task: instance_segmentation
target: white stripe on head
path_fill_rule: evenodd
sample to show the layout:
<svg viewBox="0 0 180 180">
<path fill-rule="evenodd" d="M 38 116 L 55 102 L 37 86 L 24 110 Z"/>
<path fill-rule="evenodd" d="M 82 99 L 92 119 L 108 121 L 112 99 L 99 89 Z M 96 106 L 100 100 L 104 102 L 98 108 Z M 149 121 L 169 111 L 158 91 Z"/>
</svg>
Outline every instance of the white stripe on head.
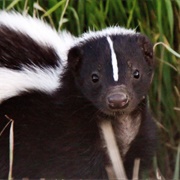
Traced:
<svg viewBox="0 0 180 180">
<path fill-rule="evenodd" d="M 118 81 L 118 64 L 115 52 L 113 47 L 113 43 L 110 37 L 108 36 L 107 35 L 107 40 L 109 44 L 111 52 L 112 67 L 113 69 L 113 77 L 115 81 Z"/>
<path fill-rule="evenodd" d="M 83 44 L 87 42 L 89 40 L 94 39 L 98 39 L 100 38 L 109 36 L 113 35 L 117 36 L 115 35 L 132 35 L 136 34 L 136 30 L 126 29 L 122 27 L 116 26 L 113 27 L 108 27 L 104 29 L 97 31 L 93 31 L 89 30 L 88 32 L 83 33 L 80 37 L 75 40 L 75 45 Z"/>
</svg>

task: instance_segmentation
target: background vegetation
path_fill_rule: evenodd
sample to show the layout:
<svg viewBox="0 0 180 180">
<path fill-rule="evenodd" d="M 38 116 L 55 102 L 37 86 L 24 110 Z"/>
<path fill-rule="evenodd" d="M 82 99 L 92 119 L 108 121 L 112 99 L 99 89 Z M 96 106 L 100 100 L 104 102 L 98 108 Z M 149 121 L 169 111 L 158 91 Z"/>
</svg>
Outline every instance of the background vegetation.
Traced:
<svg viewBox="0 0 180 180">
<path fill-rule="evenodd" d="M 47 21 L 58 30 L 65 29 L 69 30 L 73 35 L 78 35 L 89 29 L 89 28 L 97 30 L 112 25 L 119 25 L 128 28 L 135 28 L 139 31 L 147 35 L 151 39 L 153 43 L 163 42 L 178 52 L 180 52 L 180 0 L 110 0 L 31 0 L 0 0 L 0 9 L 10 10 L 14 9 L 25 14 L 30 14 L 33 16 L 37 16 Z M 149 98 L 153 113 L 158 126 L 160 143 L 157 155 L 154 161 L 154 166 L 159 168 L 164 177 L 168 179 L 180 179 L 180 59 L 179 59 L 170 53 L 162 46 L 158 46 L 155 50 L 156 62 L 156 70 L 154 79 Z"/>
</svg>

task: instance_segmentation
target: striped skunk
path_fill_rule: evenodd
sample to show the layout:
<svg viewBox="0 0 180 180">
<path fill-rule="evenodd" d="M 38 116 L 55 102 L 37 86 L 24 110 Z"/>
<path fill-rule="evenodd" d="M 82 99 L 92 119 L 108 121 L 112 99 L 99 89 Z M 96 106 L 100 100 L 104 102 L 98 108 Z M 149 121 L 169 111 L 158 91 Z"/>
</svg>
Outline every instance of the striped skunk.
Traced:
<svg viewBox="0 0 180 180">
<path fill-rule="evenodd" d="M 59 35 L 51 28 L 46 24 L 39 20 L 28 17 L 24 17 L 18 14 L 1 12 L 0 17 L 0 121 L 1 119 L 0 127 L 1 131 L 7 124 L 10 117 L 14 122 L 14 144 L 13 177 L 18 178 L 28 177 L 29 178 L 62 178 L 103 179 L 107 178 L 106 168 L 110 163 L 99 126 L 100 122 L 105 121 L 111 121 L 128 178 L 131 178 L 134 160 L 136 158 L 140 158 L 142 170 L 148 165 L 155 151 L 156 137 L 156 127 L 153 121 L 147 102 L 147 94 L 153 77 L 154 63 L 152 46 L 147 37 L 136 32 L 118 27 L 111 27 L 97 32 L 91 31 L 82 35 L 81 37 L 75 38 L 66 32 Z M 9 125 L 3 132 L 0 137 L 0 178 L 7 178 L 9 169 Z"/>
</svg>

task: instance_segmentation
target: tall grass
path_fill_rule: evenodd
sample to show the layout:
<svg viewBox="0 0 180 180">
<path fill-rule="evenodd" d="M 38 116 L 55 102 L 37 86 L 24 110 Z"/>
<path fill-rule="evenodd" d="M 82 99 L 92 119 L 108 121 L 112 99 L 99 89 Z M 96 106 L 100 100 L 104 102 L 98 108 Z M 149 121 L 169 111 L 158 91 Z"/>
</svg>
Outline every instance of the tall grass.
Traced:
<svg viewBox="0 0 180 180">
<path fill-rule="evenodd" d="M 25 14 L 29 13 L 30 14 L 41 18 L 47 21 L 58 30 L 67 29 L 75 35 L 78 35 L 90 28 L 97 30 L 112 25 L 119 25 L 128 28 L 134 28 L 145 34 L 151 39 L 153 43 L 162 42 L 169 46 L 178 52 L 180 52 L 180 0 L 143 0 L 145 1 L 132 0 L 54 0 L 0 0 L 0 8 L 3 9 L 10 10 L 14 9 Z M 164 177 L 177 179 L 180 178 L 179 162 L 180 142 L 180 59 L 176 57 L 162 46 L 157 46 L 155 51 L 156 61 L 156 68 L 155 75 L 149 98 L 153 113 L 159 128 L 159 135 L 160 143 L 157 155 L 157 163 Z"/>
</svg>

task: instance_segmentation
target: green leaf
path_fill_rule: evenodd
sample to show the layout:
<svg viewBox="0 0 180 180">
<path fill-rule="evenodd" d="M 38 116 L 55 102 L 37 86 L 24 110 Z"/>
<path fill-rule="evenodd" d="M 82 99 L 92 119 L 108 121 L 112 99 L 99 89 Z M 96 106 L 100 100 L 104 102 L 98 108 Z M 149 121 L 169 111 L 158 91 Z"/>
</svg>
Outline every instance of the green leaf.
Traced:
<svg viewBox="0 0 180 180">
<path fill-rule="evenodd" d="M 171 0 L 165 0 L 164 2 L 166 3 L 166 7 L 167 11 L 166 10 L 167 14 L 167 18 L 166 22 L 169 23 L 170 30 L 170 34 L 172 37 L 173 40 L 173 32 L 174 22 L 174 18 L 173 13 L 172 4 Z M 165 18 L 166 20 L 166 17 Z"/>
<path fill-rule="evenodd" d="M 61 6 L 66 2 L 66 0 L 62 0 L 56 4 L 51 8 L 43 14 L 42 18 L 43 18 L 52 14 L 52 12 L 53 12 Z"/>
<path fill-rule="evenodd" d="M 72 7 L 67 8 L 71 11 L 72 11 L 72 12 L 74 16 L 75 22 L 76 20 L 76 25 L 78 33 L 79 35 L 81 31 L 80 28 L 80 24 L 79 17 L 76 11 L 73 7 Z"/>
<path fill-rule="evenodd" d="M 180 0 L 175 0 L 177 4 L 179 7 L 180 9 Z"/>
<path fill-rule="evenodd" d="M 163 2 L 158 0 L 156 1 L 157 5 L 157 13 L 158 25 L 160 33 L 160 37 L 162 40 L 163 35 L 163 31 L 162 20 L 162 4 Z"/>
<path fill-rule="evenodd" d="M 6 10 L 9 10 L 15 7 L 16 4 L 20 2 L 18 1 L 22 1 L 20 0 L 15 0 L 11 2 L 9 6 L 8 4 L 8 8 L 7 6 Z"/>
</svg>

